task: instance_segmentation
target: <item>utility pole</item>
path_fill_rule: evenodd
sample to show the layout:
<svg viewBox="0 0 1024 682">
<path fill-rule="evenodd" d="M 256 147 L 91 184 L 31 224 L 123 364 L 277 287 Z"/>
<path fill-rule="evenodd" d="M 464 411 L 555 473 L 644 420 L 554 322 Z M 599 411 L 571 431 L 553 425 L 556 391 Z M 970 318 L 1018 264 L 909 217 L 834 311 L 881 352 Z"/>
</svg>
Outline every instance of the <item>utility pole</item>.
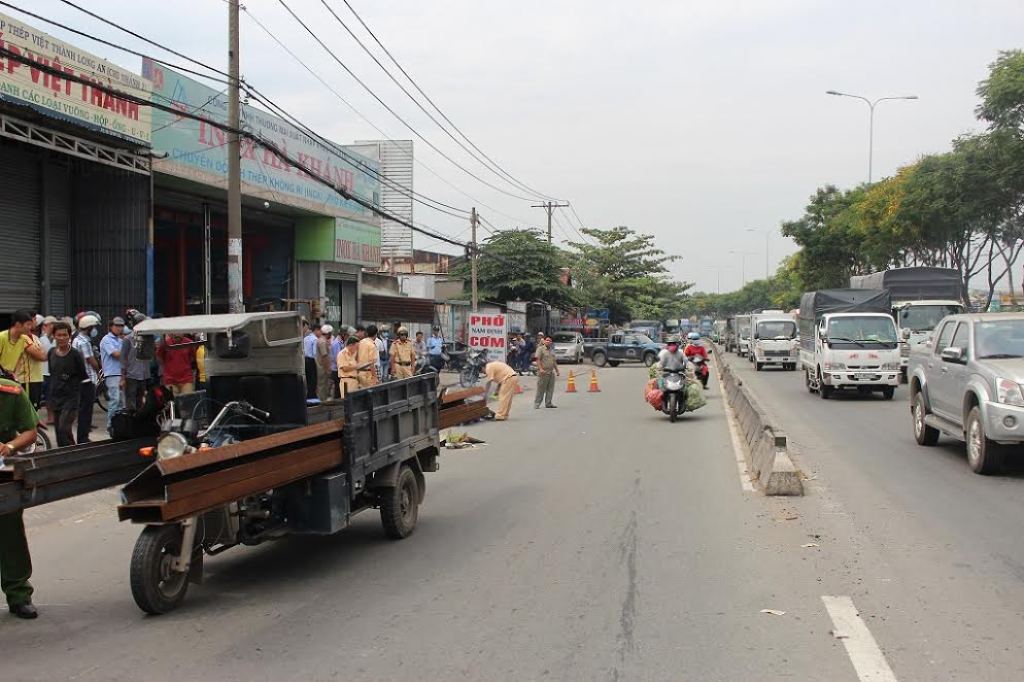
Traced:
<svg viewBox="0 0 1024 682">
<path fill-rule="evenodd" d="M 531 206 L 535 208 L 542 208 L 546 209 L 547 215 L 547 239 L 548 243 L 552 243 L 552 224 L 553 210 L 556 208 L 569 207 L 568 203 L 561 204 L 549 202 L 544 202 L 546 203 Z"/>
<path fill-rule="evenodd" d="M 239 92 L 240 79 L 239 40 L 239 0 L 228 0 L 229 14 L 229 58 L 228 109 L 228 238 L 228 309 L 230 313 L 244 312 L 242 277 L 242 223 L 241 216 L 240 137 L 237 131 L 241 128 Z"/>
<path fill-rule="evenodd" d="M 470 255 L 471 273 L 471 311 L 476 311 L 478 308 L 477 256 L 477 230 L 478 218 L 475 206 L 471 210 L 471 251 Z"/>
</svg>

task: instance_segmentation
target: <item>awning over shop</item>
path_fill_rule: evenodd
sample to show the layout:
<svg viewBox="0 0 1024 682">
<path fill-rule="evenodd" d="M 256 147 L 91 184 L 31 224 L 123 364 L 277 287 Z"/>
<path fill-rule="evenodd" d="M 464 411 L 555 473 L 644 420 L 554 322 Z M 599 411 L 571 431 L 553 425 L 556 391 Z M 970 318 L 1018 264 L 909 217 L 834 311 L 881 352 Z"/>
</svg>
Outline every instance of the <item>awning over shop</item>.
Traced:
<svg viewBox="0 0 1024 682">
<path fill-rule="evenodd" d="M 370 294 L 364 293 L 361 298 L 362 304 L 362 320 L 378 322 L 395 322 L 433 324 L 435 317 L 435 301 L 428 299 L 399 296 L 393 296 Z"/>
</svg>

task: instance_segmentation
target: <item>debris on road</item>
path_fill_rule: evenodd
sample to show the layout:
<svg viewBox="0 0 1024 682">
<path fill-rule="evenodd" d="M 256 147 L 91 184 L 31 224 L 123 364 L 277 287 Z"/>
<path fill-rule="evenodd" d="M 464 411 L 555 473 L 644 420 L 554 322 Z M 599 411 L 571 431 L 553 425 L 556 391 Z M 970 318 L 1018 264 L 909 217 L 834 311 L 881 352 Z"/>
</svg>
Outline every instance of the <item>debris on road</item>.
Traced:
<svg viewBox="0 0 1024 682">
<path fill-rule="evenodd" d="M 806 543 L 801 545 L 802 548 L 814 548 L 819 547 L 821 546 L 817 543 L 809 542 L 811 543 Z"/>
<path fill-rule="evenodd" d="M 777 616 L 781 616 L 786 614 L 786 611 L 771 609 L 760 609 L 760 613 L 772 615 Z"/>
</svg>

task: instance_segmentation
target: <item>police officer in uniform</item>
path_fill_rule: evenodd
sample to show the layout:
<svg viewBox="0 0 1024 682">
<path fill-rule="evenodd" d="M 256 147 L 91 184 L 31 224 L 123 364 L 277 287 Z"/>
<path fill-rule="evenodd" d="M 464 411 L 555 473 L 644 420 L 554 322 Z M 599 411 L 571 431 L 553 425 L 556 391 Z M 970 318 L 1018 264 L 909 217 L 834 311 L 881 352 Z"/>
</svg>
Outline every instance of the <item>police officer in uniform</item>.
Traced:
<svg viewBox="0 0 1024 682">
<path fill-rule="evenodd" d="M 400 327 L 397 332 L 399 338 L 392 345 L 390 351 L 390 373 L 396 379 L 405 379 L 413 376 L 415 366 L 417 358 L 414 344 L 410 342 L 408 330 L 404 327 Z"/>
<path fill-rule="evenodd" d="M 31 602 L 33 589 L 29 582 L 32 569 L 21 509 L 15 512 L 0 515 L 0 587 L 6 596 L 10 612 L 19 618 L 30 619 L 36 618 L 38 614 Z M 0 457 L 6 458 L 35 443 L 38 416 L 23 388 L 15 382 L 0 378 Z"/>
</svg>

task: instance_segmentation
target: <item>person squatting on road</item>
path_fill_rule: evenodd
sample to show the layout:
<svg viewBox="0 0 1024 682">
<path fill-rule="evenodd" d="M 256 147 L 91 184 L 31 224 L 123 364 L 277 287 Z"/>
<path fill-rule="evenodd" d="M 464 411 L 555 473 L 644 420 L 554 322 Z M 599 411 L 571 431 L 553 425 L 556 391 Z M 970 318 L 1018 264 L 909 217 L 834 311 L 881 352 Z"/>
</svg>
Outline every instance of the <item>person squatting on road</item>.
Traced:
<svg viewBox="0 0 1024 682">
<path fill-rule="evenodd" d="M 394 379 L 405 379 L 413 376 L 416 362 L 416 352 L 413 343 L 409 341 L 409 334 L 407 328 L 402 327 L 398 328 L 398 338 L 392 345 L 390 351 L 390 372 Z"/>
<path fill-rule="evenodd" d="M 499 361 L 491 361 L 485 367 L 484 374 L 487 381 L 485 387 L 485 395 L 490 395 L 491 384 L 498 385 L 498 408 L 495 412 L 495 421 L 507 421 L 510 412 L 513 398 L 518 386 L 517 372 L 507 364 Z"/>
<path fill-rule="evenodd" d="M 17 511 L 0 515 L 0 586 L 5 594 L 10 612 L 17 617 L 27 619 L 36 618 L 38 614 L 31 600 L 33 589 L 29 581 L 32 573 L 32 564 L 25 531 L 22 509 Z M 14 453 L 30 446 L 35 442 L 38 417 L 26 391 L 16 382 L 0 378 L 0 459 L 10 456 Z"/>
<path fill-rule="evenodd" d="M 547 335 L 537 350 L 535 356 L 538 369 L 538 378 L 534 408 L 539 409 L 543 400 L 546 408 L 553 408 L 558 407 L 552 403 L 555 384 L 555 378 L 560 374 L 556 357 L 552 348 L 552 338 Z"/>
<path fill-rule="evenodd" d="M 47 355 L 51 372 L 48 401 L 50 412 L 54 418 L 57 443 L 58 447 L 75 445 L 73 427 L 79 411 L 81 396 L 81 384 L 88 379 L 88 372 L 83 357 L 71 344 L 71 326 L 62 321 L 54 323 L 53 330 L 55 344 Z"/>
</svg>

